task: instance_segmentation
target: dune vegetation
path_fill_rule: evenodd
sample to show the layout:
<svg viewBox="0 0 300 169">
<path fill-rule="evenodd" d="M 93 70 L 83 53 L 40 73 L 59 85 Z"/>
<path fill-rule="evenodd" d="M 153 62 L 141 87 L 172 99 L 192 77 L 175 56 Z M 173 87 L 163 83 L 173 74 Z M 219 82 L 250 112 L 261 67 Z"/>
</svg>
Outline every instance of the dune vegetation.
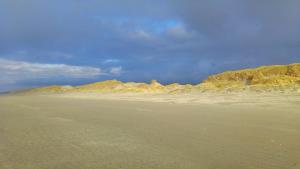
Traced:
<svg viewBox="0 0 300 169">
<path fill-rule="evenodd" d="M 184 93 L 196 92 L 217 91 L 279 91 L 283 92 L 287 91 L 294 92 L 300 92 L 300 63 L 294 63 L 296 64 L 283 65 L 264 66 L 252 69 L 248 69 L 232 71 L 228 71 L 218 74 L 210 76 L 205 80 L 203 82 L 196 85 L 187 84 L 183 85 L 177 83 L 165 85 L 160 84 L 157 80 L 152 80 L 149 84 L 145 83 L 129 82 L 125 83 L 117 80 L 110 80 L 78 86 L 50 86 L 41 88 L 37 88 L 24 91 L 22 92 L 31 93 L 66 93 L 87 92 L 91 93 L 96 92 L 101 92 L 114 93 L 118 92 L 125 93 Z"/>
</svg>

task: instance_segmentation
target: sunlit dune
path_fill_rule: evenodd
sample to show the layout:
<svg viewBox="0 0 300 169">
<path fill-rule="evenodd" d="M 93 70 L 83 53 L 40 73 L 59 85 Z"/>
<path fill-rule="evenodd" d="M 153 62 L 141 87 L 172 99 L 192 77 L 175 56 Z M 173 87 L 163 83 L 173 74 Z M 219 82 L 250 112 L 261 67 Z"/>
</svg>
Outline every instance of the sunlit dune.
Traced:
<svg viewBox="0 0 300 169">
<path fill-rule="evenodd" d="M 215 75 L 210 76 L 201 83 L 194 85 L 187 84 L 183 85 L 177 83 L 166 85 L 161 84 L 155 80 L 151 81 L 150 84 L 144 83 L 129 82 L 125 83 L 117 80 L 111 80 L 78 86 L 52 86 L 22 91 L 22 93 L 94 93 L 100 92 L 109 93 L 172 93 L 191 93 L 195 92 L 218 91 L 224 92 L 237 91 L 268 91 L 291 92 L 300 92 L 300 64 L 291 64 L 289 65 L 283 65 L 265 66 L 252 69 L 239 70 L 235 71 L 228 71 Z"/>
</svg>

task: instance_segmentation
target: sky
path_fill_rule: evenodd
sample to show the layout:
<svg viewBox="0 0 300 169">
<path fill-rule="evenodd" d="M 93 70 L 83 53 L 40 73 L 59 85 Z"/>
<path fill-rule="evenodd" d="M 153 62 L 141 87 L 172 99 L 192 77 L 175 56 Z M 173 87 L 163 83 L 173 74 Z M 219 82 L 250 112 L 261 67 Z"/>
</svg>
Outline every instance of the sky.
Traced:
<svg viewBox="0 0 300 169">
<path fill-rule="evenodd" d="M 0 91 L 12 90 L 51 85 L 77 85 L 111 79 L 115 79 L 123 81 L 148 82 L 153 78 L 164 84 L 176 82 L 197 84 L 203 80 L 209 75 L 228 70 L 256 67 L 261 65 L 286 64 L 300 62 L 300 0 L 181 0 L 24 0 L 0 0 Z"/>
</svg>

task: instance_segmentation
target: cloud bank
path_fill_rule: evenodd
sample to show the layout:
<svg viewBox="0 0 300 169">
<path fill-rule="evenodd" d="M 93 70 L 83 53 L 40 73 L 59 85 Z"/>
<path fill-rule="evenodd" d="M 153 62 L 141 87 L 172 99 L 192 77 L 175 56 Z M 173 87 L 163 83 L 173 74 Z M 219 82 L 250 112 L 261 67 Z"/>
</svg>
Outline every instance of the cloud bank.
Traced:
<svg viewBox="0 0 300 169">
<path fill-rule="evenodd" d="M 35 80 L 42 80 L 51 81 L 51 79 L 62 79 L 66 80 L 75 79 L 83 79 L 96 78 L 100 76 L 106 74 L 99 68 L 92 67 L 86 66 L 76 66 L 61 64 L 46 64 L 34 63 L 18 61 L 4 59 L 0 59 L 0 85 L 14 85 L 18 83 L 30 81 Z"/>
<path fill-rule="evenodd" d="M 2 74 L 4 74 L 12 76 L 18 76 L 24 78 L 47 78 L 51 77 L 60 76 L 74 78 L 86 78 L 98 76 L 102 74 L 101 68 L 97 68 L 85 66 L 74 66 L 62 64 L 48 64 L 32 63 L 28 62 L 16 61 L 4 59 L 0 59 L 0 70 Z"/>
</svg>

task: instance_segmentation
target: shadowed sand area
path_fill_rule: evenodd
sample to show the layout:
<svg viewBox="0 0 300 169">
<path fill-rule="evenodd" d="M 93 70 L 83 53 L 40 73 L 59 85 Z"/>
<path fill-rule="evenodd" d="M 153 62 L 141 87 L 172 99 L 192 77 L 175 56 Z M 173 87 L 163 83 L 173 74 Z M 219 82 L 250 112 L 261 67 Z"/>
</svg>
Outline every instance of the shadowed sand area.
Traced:
<svg viewBox="0 0 300 169">
<path fill-rule="evenodd" d="M 51 96 L 0 96 L 0 169 L 7 169 L 155 169 L 287 169 L 300 169 L 300 100 L 298 96 L 275 98 L 259 97 L 245 100 L 230 102 L 225 98 L 222 102 L 197 102 L 193 104 L 168 102 L 157 102 L 134 100 L 128 101 L 124 100 L 108 100 Z"/>
</svg>

